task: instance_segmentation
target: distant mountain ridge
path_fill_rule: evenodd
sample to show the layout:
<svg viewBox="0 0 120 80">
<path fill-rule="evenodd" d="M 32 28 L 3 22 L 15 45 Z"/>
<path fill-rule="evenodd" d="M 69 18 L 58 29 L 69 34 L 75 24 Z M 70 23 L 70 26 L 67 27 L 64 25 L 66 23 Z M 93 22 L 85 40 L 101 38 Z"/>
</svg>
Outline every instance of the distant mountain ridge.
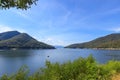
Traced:
<svg viewBox="0 0 120 80">
<path fill-rule="evenodd" d="M 33 38 L 29 35 L 26 33 L 21 33 L 17 31 L 10 31 L 8 32 L 0 33 L 0 48 L 3 49 L 15 48 L 30 49 L 53 49 L 56 48 L 52 46 L 42 42 L 40 42 Z"/>
<path fill-rule="evenodd" d="M 88 42 L 82 43 L 72 44 L 68 46 L 65 47 L 68 48 L 120 48 L 120 33 L 113 33 L 115 34 L 111 34 L 103 37 L 98 38 Z"/>
</svg>

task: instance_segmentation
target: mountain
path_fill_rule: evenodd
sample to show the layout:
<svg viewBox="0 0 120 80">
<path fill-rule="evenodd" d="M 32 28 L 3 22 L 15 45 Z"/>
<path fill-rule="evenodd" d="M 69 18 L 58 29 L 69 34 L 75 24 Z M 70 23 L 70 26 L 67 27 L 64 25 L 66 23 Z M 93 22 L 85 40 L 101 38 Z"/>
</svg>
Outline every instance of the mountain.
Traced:
<svg viewBox="0 0 120 80">
<path fill-rule="evenodd" d="M 0 41 L 3 40 L 5 40 L 13 37 L 20 34 L 20 32 L 16 31 L 7 31 L 9 32 L 0 33 Z"/>
<path fill-rule="evenodd" d="M 15 48 L 30 49 L 54 49 L 54 47 L 50 45 L 46 44 L 42 42 L 40 42 L 33 38 L 27 34 L 26 33 L 22 33 L 14 31 L 9 31 L 11 32 L 1 33 L 2 34 L 1 37 L 4 33 L 4 38 L 1 38 L 0 36 L 1 39 L 0 44 L 0 48 L 3 48 L 1 49 L 6 48 L 4 49 L 8 48 L 7 49 L 11 48 Z"/>
<path fill-rule="evenodd" d="M 67 48 L 120 48 L 120 33 L 116 33 L 112 34 L 102 37 L 96 39 L 88 42 L 82 43 L 72 44 L 68 46 L 64 47 Z"/>
</svg>

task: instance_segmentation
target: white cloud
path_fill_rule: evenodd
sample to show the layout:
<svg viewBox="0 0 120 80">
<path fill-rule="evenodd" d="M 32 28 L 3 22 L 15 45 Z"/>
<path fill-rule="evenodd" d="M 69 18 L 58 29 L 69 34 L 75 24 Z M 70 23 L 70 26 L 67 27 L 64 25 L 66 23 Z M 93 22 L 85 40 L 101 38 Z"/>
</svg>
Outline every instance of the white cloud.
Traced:
<svg viewBox="0 0 120 80">
<path fill-rule="evenodd" d="M 109 29 L 109 31 L 118 32 L 120 32 L 120 27 L 115 27 L 117 28 L 113 28 Z"/>
<path fill-rule="evenodd" d="M 64 46 L 67 45 L 64 41 L 52 38 L 45 38 L 47 39 L 42 39 L 41 41 L 51 45 L 60 45 Z"/>
<path fill-rule="evenodd" d="M 57 34 L 45 36 L 44 35 L 42 36 L 36 36 L 36 40 L 37 39 L 42 42 L 44 42 L 51 45 L 59 45 L 66 46 L 70 44 L 77 43 L 87 42 L 88 40 L 92 40 L 93 38 L 93 36 L 89 34 L 85 34 L 81 33 L 80 34 L 74 33 L 59 33 L 61 34 Z M 80 37 L 75 37 L 78 36 Z M 71 37 L 71 38 L 70 39 L 70 37 Z"/>
<path fill-rule="evenodd" d="M 12 28 L 5 25 L 0 25 L 0 33 L 3 32 L 8 31 L 12 31 L 13 29 Z"/>
<path fill-rule="evenodd" d="M 26 19 L 30 19 L 29 15 L 28 17 L 28 12 L 17 10 L 12 10 L 12 12 Z"/>
<path fill-rule="evenodd" d="M 0 23 L 0 33 L 8 31 L 12 31 L 16 30 L 22 32 L 26 32 L 26 31 L 22 29 L 14 28 L 11 27 L 6 25 L 1 25 Z"/>
<path fill-rule="evenodd" d="M 24 18 L 28 19 L 29 18 L 26 14 L 19 11 L 15 11 L 15 13 L 23 17 Z"/>
<path fill-rule="evenodd" d="M 31 15 L 31 11 L 29 10 L 25 11 L 27 10 L 19 10 L 11 9 L 13 10 L 9 10 L 16 15 L 21 17 L 27 20 L 32 20 L 31 16 L 29 15 Z"/>
</svg>

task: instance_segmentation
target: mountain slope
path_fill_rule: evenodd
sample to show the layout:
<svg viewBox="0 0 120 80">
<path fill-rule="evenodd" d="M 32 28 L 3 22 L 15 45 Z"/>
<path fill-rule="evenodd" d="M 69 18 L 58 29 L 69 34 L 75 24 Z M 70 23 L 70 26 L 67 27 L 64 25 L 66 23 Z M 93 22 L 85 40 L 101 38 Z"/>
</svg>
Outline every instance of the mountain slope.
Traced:
<svg viewBox="0 0 120 80">
<path fill-rule="evenodd" d="M 112 34 L 102 37 L 96 39 L 88 42 L 83 43 L 73 44 L 65 47 L 68 48 L 120 48 L 120 33 L 115 33 L 117 34 Z"/>
<path fill-rule="evenodd" d="M 3 40 L 5 40 L 13 37 L 20 34 L 20 32 L 16 31 L 7 31 L 9 32 L 0 33 L 0 41 Z"/>
<path fill-rule="evenodd" d="M 42 42 L 40 42 L 33 38 L 27 34 L 25 33 L 20 33 L 20 34 L 15 36 L 11 38 L 0 41 L 0 48 L 20 48 L 27 49 L 32 48 L 33 50 L 33 48 L 37 49 L 41 48 L 39 49 L 54 49 L 54 47 L 50 45 L 46 44 Z"/>
<path fill-rule="evenodd" d="M 98 48 L 120 48 L 120 40 L 116 40 L 114 41 L 110 41 L 105 43 L 98 46 Z"/>
</svg>

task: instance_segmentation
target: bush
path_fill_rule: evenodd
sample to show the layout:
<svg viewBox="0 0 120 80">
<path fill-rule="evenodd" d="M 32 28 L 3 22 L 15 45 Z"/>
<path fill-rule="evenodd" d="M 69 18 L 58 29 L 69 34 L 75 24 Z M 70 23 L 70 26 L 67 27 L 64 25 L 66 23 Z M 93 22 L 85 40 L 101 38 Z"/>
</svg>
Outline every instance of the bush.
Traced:
<svg viewBox="0 0 120 80">
<path fill-rule="evenodd" d="M 42 68 L 37 72 L 31 75 L 27 75 L 29 74 L 28 68 L 24 66 L 20 68 L 16 74 L 10 76 L 4 75 L 0 78 L 0 80 L 111 80 L 111 76 L 117 73 L 120 73 L 120 62 L 116 61 L 111 61 L 105 64 L 97 64 L 94 58 L 90 55 L 89 57 L 85 58 L 80 58 L 76 60 L 72 61 L 74 62 L 69 61 L 63 64 L 56 63 L 52 63 L 48 61 L 46 61 L 46 67 L 44 68 Z"/>
</svg>

